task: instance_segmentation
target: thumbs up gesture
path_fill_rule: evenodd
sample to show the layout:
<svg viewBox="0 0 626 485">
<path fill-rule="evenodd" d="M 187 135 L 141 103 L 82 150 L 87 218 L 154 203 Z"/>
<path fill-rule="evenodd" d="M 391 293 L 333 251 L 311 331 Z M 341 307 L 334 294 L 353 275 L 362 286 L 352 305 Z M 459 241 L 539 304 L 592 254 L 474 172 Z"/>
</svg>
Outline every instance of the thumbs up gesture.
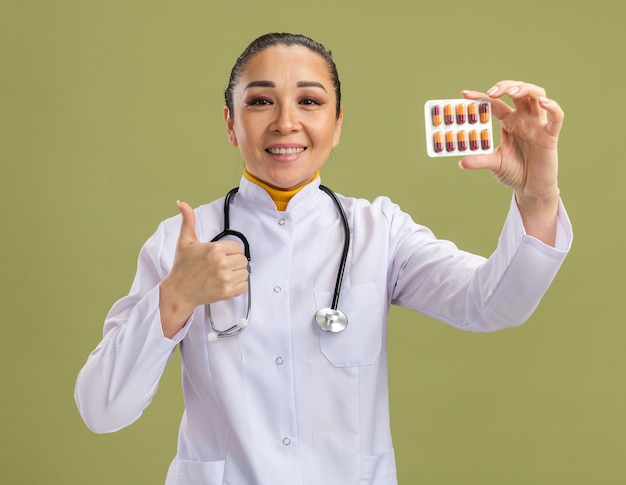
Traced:
<svg viewBox="0 0 626 485">
<path fill-rule="evenodd" d="M 196 306 L 229 299 L 244 293 L 247 289 L 248 261 L 242 251 L 242 245 L 238 242 L 230 240 L 223 240 L 205 243 L 197 240 L 195 212 L 187 203 L 177 202 L 182 218 L 182 222 L 173 265 L 171 271 L 161 282 L 159 307 L 164 335 L 170 338 L 182 328 Z"/>
</svg>

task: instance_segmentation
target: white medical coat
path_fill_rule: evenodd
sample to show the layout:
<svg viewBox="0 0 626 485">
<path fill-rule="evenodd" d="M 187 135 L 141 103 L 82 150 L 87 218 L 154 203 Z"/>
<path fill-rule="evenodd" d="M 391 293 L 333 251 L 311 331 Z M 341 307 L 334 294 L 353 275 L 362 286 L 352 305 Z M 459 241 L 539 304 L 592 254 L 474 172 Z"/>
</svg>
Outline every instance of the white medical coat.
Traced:
<svg viewBox="0 0 626 485">
<path fill-rule="evenodd" d="M 183 329 L 171 341 L 162 335 L 159 312 L 159 283 L 171 269 L 182 217 L 166 219 L 140 251 L 137 272 L 130 293 L 115 304 L 106 318 L 103 338 L 79 374 L 74 398 L 85 422 L 95 432 L 113 432 L 136 421 L 152 400 L 165 366 L 176 347 L 180 344 L 185 412 L 180 426 L 177 455 L 169 467 L 166 484 L 291 485 L 396 485 L 397 479 L 389 420 L 387 362 L 387 314 L 391 303 L 410 308 L 468 331 L 492 331 L 522 324 L 536 307 L 569 250 L 572 230 L 563 207 L 559 207 L 557 248 L 549 247 L 524 233 L 519 213 L 513 201 L 496 250 L 489 259 L 463 252 L 448 241 L 437 240 L 428 229 L 417 224 L 385 196 L 369 201 L 339 196 L 351 228 L 351 244 L 339 305 L 350 321 L 344 333 L 323 333 L 313 320 L 318 309 L 330 306 L 344 240 L 341 218 L 331 199 L 319 189 L 319 178 L 301 190 L 280 213 L 264 189 L 242 178 L 239 192 L 232 201 L 230 212 L 231 228 L 243 232 L 250 242 L 252 307 L 248 328 L 240 335 L 208 343 L 204 307 L 197 307 Z M 208 241 L 223 229 L 223 198 L 196 210 L 198 239 Z M 227 328 L 246 314 L 246 295 L 210 306 L 217 327 Z"/>
</svg>

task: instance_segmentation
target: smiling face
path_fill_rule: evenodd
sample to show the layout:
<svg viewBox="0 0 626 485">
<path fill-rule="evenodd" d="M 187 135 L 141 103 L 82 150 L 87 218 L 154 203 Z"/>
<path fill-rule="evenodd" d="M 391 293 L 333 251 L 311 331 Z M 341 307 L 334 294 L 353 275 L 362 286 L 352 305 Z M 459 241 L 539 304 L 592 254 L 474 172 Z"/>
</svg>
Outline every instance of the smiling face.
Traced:
<svg viewBox="0 0 626 485">
<path fill-rule="evenodd" d="M 318 54 L 305 47 L 277 45 L 268 48 L 254 55 L 245 65 L 233 91 L 233 104 L 232 113 L 225 107 L 224 114 L 230 143 L 238 148 L 248 172 L 272 187 L 285 190 L 293 190 L 307 183 L 325 163 L 331 151 L 339 142 L 343 115 L 341 109 L 337 117 L 336 96 L 326 61 Z"/>
</svg>

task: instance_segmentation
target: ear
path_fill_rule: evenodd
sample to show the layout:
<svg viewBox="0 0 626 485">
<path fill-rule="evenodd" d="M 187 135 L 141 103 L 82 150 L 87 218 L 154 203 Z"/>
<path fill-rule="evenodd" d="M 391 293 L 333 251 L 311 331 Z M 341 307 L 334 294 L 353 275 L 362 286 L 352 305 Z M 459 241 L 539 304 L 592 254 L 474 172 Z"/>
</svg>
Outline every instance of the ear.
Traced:
<svg viewBox="0 0 626 485">
<path fill-rule="evenodd" d="M 234 129 L 234 121 L 230 114 L 230 111 L 227 106 L 224 106 L 224 119 L 228 136 L 229 142 L 232 145 L 236 147 L 238 146 L 236 135 Z"/>
<path fill-rule="evenodd" d="M 343 118 L 343 106 L 340 106 L 339 116 L 337 117 L 336 122 L 335 131 L 333 139 L 333 148 L 337 146 L 339 144 L 342 126 Z"/>
</svg>

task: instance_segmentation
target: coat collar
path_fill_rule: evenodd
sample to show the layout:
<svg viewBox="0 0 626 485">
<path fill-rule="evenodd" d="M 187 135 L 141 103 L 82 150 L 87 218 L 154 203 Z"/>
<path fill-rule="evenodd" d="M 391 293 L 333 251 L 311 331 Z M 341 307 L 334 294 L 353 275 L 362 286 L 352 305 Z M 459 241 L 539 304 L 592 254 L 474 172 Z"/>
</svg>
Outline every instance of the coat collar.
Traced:
<svg viewBox="0 0 626 485">
<path fill-rule="evenodd" d="M 276 207 L 273 200 L 264 188 L 250 181 L 242 175 L 240 183 L 238 195 L 250 203 L 263 209 L 276 211 Z M 317 198 L 322 195 L 319 189 L 322 178 L 318 177 L 301 189 L 290 201 L 285 212 L 295 213 L 304 210 L 310 210 Z"/>
</svg>

